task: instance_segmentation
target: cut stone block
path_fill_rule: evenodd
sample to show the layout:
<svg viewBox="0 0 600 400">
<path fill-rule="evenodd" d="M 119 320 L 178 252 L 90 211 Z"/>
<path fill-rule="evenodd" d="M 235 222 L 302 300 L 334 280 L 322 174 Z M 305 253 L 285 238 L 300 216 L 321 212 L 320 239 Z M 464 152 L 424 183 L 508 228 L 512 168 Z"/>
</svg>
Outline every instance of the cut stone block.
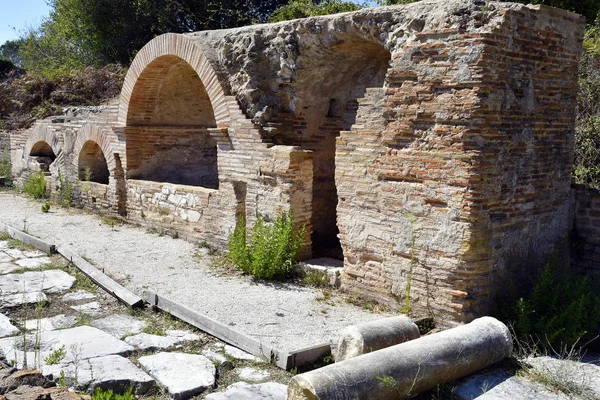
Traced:
<svg viewBox="0 0 600 400">
<path fill-rule="evenodd" d="M 63 346 L 66 353 L 63 363 L 69 363 L 75 360 L 82 360 L 109 355 L 123 355 L 133 351 L 133 347 L 96 328 L 85 326 L 75 328 L 43 332 L 39 339 L 39 352 L 37 356 L 31 350 L 23 355 L 23 339 L 16 341 L 12 338 L 0 339 L 0 351 L 4 353 L 8 361 L 15 360 L 18 368 L 22 368 L 26 354 L 28 366 L 34 366 L 33 361 L 37 358 L 37 368 L 45 365 L 44 359 Z M 35 344 L 35 335 L 29 333 L 26 337 L 28 349 L 33 349 Z"/>
<path fill-rule="evenodd" d="M 237 382 L 227 387 L 227 388 L 224 392 L 212 393 L 206 396 L 206 400 L 287 400 L 287 386 L 280 383 L 272 382 L 257 384 L 250 384 L 243 382 Z"/>
<path fill-rule="evenodd" d="M 77 323 L 77 316 L 67 316 L 63 314 L 47 318 L 43 318 L 39 320 L 39 327 L 41 332 L 59 329 L 69 328 Z M 25 330 L 36 330 L 38 327 L 38 320 L 27 320 L 25 323 Z"/>
<path fill-rule="evenodd" d="M 266 371 L 262 371 L 254 368 L 249 367 L 245 367 L 240 369 L 238 374 L 240 378 L 245 380 L 257 382 L 262 381 L 269 377 L 270 373 Z"/>
<path fill-rule="evenodd" d="M 180 353 L 159 353 L 154 355 L 139 358 L 139 362 L 146 371 L 156 379 L 157 383 L 166 389 L 174 399 L 185 399 L 201 393 L 210 388 L 214 387 L 216 376 L 216 369 L 213 363 L 204 356 Z"/>
<path fill-rule="evenodd" d="M 12 274 L 4 275 L 0 281 L 0 293 L 7 294 L 14 294 L 26 292 L 38 292 L 42 291 L 46 293 L 58 293 L 63 292 L 71 288 L 75 282 L 75 278 L 63 271 L 59 270 L 48 270 L 44 271 L 30 271 L 19 274 Z"/>
<path fill-rule="evenodd" d="M 107 390 L 111 389 L 116 393 L 121 393 L 129 387 L 133 387 L 135 394 L 142 395 L 148 392 L 154 384 L 154 379 L 138 368 L 129 360 L 123 357 L 116 355 L 107 356 L 87 359 L 82 361 L 77 365 L 73 363 L 52 365 L 45 366 L 43 370 L 43 374 L 55 380 L 59 378 L 62 370 L 69 384 L 77 383 L 76 390 L 92 392 L 98 387 Z"/>
<path fill-rule="evenodd" d="M 96 298 L 96 295 L 84 290 L 79 290 L 74 292 L 65 294 L 62 299 L 64 301 L 77 301 L 91 299 Z"/>
<path fill-rule="evenodd" d="M 125 342 L 141 350 L 161 350 L 166 349 L 177 346 L 181 342 L 178 338 L 172 337 L 153 335 L 145 333 L 141 333 L 133 336 L 129 336 L 124 339 Z"/>
<path fill-rule="evenodd" d="M 102 312 L 102 308 L 99 302 L 91 302 L 89 303 L 83 304 L 81 305 L 71 306 L 71 309 L 75 310 L 82 313 L 92 316 L 94 316 L 98 315 Z"/>
<path fill-rule="evenodd" d="M 181 342 L 186 341 L 195 341 L 200 340 L 200 336 L 191 332 L 183 330 L 167 330 L 165 333 L 166 336 L 178 338 Z"/>
<path fill-rule="evenodd" d="M 225 353 L 234 358 L 238 360 L 257 361 L 262 361 L 260 358 L 253 355 L 237 348 L 229 345 L 224 345 L 223 349 Z"/>
<path fill-rule="evenodd" d="M 0 297 L 0 310 L 18 307 L 24 304 L 35 304 L 41 301 L 47 301 L 47 296 L 42 292 L 29 292 L 29 293 L 4 295 Z"/>
<path fill-rule="evenodd" d="M 233 367 L 233 363 L 227 359 L 224 355 L 211 350 L 205 349 L 200 353 L 212 361 L 217 365 L 220 366 L 231 368 Z"/>
<path fill-rule="evenodd" d="M 34 269 L 36 269 L 49 264 L 51 263 L 51 259 L 47 257 L 41 257 L 37 258 L 25 258 L 14 261 L 16 262 L 14 263 L 23 268 Z"/>
<path fill-rule="evenodd" d="M 19 333 L 19 329 L 10 323 L 10 319 L 4 315 L 0 313 L 0 338 L 10 336 L 17 335 L 15 334 Z"/>
<path fill-rule="evenodd" d="M 92 321 L 91 325 L 106 332 L 107 333 L 119 339 L 127 335 L 139 334 L 146 327 L 147 323 L 144 321 L 139 320 L 129 315 L 115 314 L 116 315 L 111 315 L 104 318 Z"/>
</svg>

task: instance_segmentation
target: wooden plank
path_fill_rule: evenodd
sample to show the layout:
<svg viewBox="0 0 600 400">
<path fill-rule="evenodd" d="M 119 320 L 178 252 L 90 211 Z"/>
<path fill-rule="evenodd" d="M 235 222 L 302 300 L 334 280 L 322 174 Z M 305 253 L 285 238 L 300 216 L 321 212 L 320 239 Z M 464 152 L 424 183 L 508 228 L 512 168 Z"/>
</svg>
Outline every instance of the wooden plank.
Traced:
<svg viewBox="0 0 600 400">
<path fill-rule="evenodd" d="M 329 343 L 324 343 L 322 344 L 303 349 L 291 352 L 289 355 L 289 369 L 302 367 L 304 366 L 313 364 L 323 357 L 331 354 L 331 347 Z"/>
<path fill-rule="evenodd" d="M 150 291 L 146 291 L 145 296 L 149 304 L 162 310 L 168 312 L 172 315 L 230 344 L 258 357 L 265 357 L 280 368 L 288 370 L 294 367 L 289 362 L 289 355 L 272 348 L 251 337 L 232 329 L 228 326 L 207 316 L 201 314 L 189 308 L 169 300 Z"/>
<path fill-rule="evenodd" d="M 144 303 L 143 299 L 122 286 L 107 276 L 69 248 L 65 246 L 60 246 L 57 251 L 64 257 L 71 262 L 95 283 L 101 287 L 107 292 L 122 302 L 131 307 L 138 307 L 143 305 Z"/>
<path fill-rule="evenodd" d="M 4 231 L 14 239 L 18 240 L 24 243 L 32 246 L 46 253 L 52 254 L 56 253 L 56 246 L 49 244 L 42 240 L 5 224 L 2 224 L 2 230 Z"/>
</svg>

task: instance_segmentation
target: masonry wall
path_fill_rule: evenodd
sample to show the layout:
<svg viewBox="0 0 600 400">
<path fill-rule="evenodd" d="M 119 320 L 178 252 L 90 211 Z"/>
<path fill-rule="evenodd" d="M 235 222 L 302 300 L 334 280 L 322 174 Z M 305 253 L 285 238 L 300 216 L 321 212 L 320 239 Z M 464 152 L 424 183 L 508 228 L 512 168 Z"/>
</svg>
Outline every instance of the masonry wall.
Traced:
<svg viewBox="0 0 600 400">
<path fill-rule="evenodd" d="M 103 151 L 110 173 L 108 185 L 96 185 L 80 192 L 79 201 L 89 208 L 108 208 L 140 224 L 225 249 L 228 236 L 242 216 L 251 227 L 259 216 L 272 221 L 278 212 L 293 209 L 295 228 L 306 227 L 304 258 L 327 255 L 344 259 L 342 289 L 420 314 L 433 314 L 439 321 L 462 322 L 487 313 L 504 282 L 526 277 L 555 249 L 563 245 L 571 228 L 573 208 L 570 192 L 577 70 L 584 23 L 577 15 L 547 7 L 468 0 L 430 1 L 230 30 L 160 35 L 140 50 L 127 75 L 119 103 L 83 118 L 49 119 L 10 139 L 17 175 L 25 179 L 30 170 L 29 150 L 40 139 L 50 144 L 57 158 L 50 170 L 53 190 L 57 190 L 59 172 L 76 180 L 80 169 L 78 153 L 86 140 L 95 140 Z"/>
</svg>

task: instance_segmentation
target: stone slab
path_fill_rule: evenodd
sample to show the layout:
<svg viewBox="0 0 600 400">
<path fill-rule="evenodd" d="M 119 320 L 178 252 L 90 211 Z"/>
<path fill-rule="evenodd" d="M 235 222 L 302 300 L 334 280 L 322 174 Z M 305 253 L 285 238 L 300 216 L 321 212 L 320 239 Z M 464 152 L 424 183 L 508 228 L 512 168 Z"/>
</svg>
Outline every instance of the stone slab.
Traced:
<svg viewBox="0 0 600 400">
<path fill-rule="evenodd" d="M 91 322 L 91 325 L 106 332 L 107 333 L 119 339 L 125 336 L 137 334 L 141 332 L 146 327 L 147 323 L 128 315 L 118 314 L 114 314 L 101 319 L 95 320 Z"/>
<path fill-rule="evenodd" d="M 4 295 L 0 297 L 0 310 L 18 307 L 24 304 L 35 304 L 41 301 L 47 301 L 48 299 L 46 295 L 42 292 L 30 292 L 26 293 L 20 293 L 14 294 Z"/>
<path fill-rule="evenodd" d="M 74 292 L 65 294 L 62 298 L 63 301 L 75 301 L 86 300 L 96 298 L 96 295 L 84 290 L 79 290 Z"/>
<path fill-rule="evenodd" d="M 3 314 L 0 313 L 0 338 L 10 336 L 17 335 L 15 334 L 19 333 L 19 329 L 13 325 L 11 324 L 10 319 Z"/>
<path fill-rule="evenodd" d="M 43 266 L 47 265 L 51 263 L 51 259 L 47 257 L 39 257 L 37 258 L 25 258 L 14 261 L 16 262 L 14 263 L 23 268 L 32 269 L 37 269 Z"/>
<path fill-rule="evenodd" d="M 165 333 L 166 336 L 177 338 L 181 341 L 196 341 L 200 340 L 200 336 L 198 335 L 185 330 L 167 330 Z"/>
<path fill-rule="evenodd" d="M 233 363 L 226 358 L 223 354 L 207 349 L 203 349 L 205 350 L 202 350 L 201 354 L 210 359 L 214 363 L 219 366 L 233 367 Z"/>
<path fill-rule="evenodd" d="M 61 270 L 47 270 L 45 271 L 30 271 L 19 274 L 10 274 L 4 275 L 0 281 L 0 293 L 9 294 L 14 294 L 26 292 L 38 292 L 42 291 L 46 293 L 61 293 L 71 288 L 75 282 L 76 279 L 72 276 Z"/>
<path fill-rule="evenodd" d="M 71 309 L 92 316 L 96 316 L 102 313 L 102 308 L 99 302 L 91 302 L 90 303 L 80 304 L 82 305 L 71 306 Z"/>
<path fill-rule="evenodd" d="M 270 376 L 270 372 L 260 370 L 255 368 L 245 367 L 246 368 L 241 368 L 238 372 L 239 377 L 244 380 L 250 381 L 257 382 L 263 381 Z"/>
<path fill-rule="evenodd" d="M 236 360 L 253 361 L 262 361 L 260 358 L 230 345 L 226 345 L 223 347 L 223 351 L 228 355 L 236 359 Z"/>
<path fill-rule="evenodd" d="M 145 333 L 141 333 L 136 335 L 126 337 L 124 341 L 138 349 L 146 351 L 162 350 L 174 347 L 181 343 L 180 339 L 173 337 L 153 335 Z"/>
<path fill-rule="evenodd" d="M 12 338 L 0 339 L 0 349 L 5 355 L 8 361 L 16 359 L 17 366 L 22 368 L 26 354 L 28 366 L 33 366 L 32 361 L 37 358 L 38 363 L 35 367 L 45 367 L 44 359 L 63 346 L 66 353 L 63 363 L 110 355 L 123 355 L 133 351 L 133 347 L 96 328 L 87 326 L 81 326 L 74 328 L 43 332 L 39 339 L 39 352 L 37 356 L 31 350 L 23 355 L 23 344 L 22 340 L 16 341 Z M 34 349 L 35 335 L 29 333 L 26 337 L 29 349 Z"/>
<path fill-rule="evenodd" d="M 243 382 L 237 382 L 227 387 L 227 388 L 224 392 L 212 393 L 206 396 L 206 400 L 287 400 L 287 386 L 280 383 L 272 382 L 257 384 L 250 384 Z"/>
<path fill-rule="evenodd" d="M 174 399 L 185 399 L 201 393 L 215 385 L 216 375 L 216 369 L 213 363 L 204 356 L 180 353 L 159 353 L 154 355 L 138 358 L 143 369 L 156 379 L 157 383 L 166 389 Z"/>
<path fill-rule="evenodd" d="M 52 317 L 39 319 L 39 328 L 42 332 L 46 331 L 50 331 L 58 329 L 64 329 L 69 328 L 76 324 L 78 320 L 76 316 L 67 316 L 62 314 Z M 38 327 L 38 320 L 33 319 L 25 321 L 25 330 L 36 330 Z"/>
<path fill-rule="evenodd" d="M 44 367 L 43 374 L 55 380 L 58 379 L 63 371 L 70 384 L 77 383 L 76 390 L 92 392 L 98 387 L 106 390 L 111 389 L 116 393 L 122 393 L 126 388 L 130 386 L 134 388 L 133 392 L 138 395 L 142 395 L 148 392 L 154 386 L 154 379 L 138 368 L 129 359 L 116 355 L 107 356 L 87 359 L 77 365 L 73 363 L 65 364 L 52 365 Z"/>
<path fill-rule="evenodd" d="M 14 261 L 13 260 L 13 258 L 9 255 L 4 252 L 0 252 L 0 263 L 5 263 Z"/>
<path fill-rule="evenodd" d="M 4 275 L 23 268 L 12 262 L 1 262 L 0 265 L 0 275 Z"/>
</svg>

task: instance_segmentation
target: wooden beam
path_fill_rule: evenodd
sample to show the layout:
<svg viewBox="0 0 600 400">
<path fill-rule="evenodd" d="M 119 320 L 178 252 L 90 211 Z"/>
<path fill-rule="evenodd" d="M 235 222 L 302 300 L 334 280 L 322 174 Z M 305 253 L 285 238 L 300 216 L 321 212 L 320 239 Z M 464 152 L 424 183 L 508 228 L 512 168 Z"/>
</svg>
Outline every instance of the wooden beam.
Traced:
<svg viewBox="0 0 600 400">
<path fill-rule="evenodd" d="M 101 287 L 107 292 L 122 302 L 131 307 L 138 307 L 143 306 L 144 302 L 142 298 L 136 295 L 116 282 L 100 271 L 84 259 L 69 248 L 65 246 L 60 246 L 57 251 L 64 257 L 72 263 L 95 283 Z"/>
<path fill-rule="evenodd" d="M 24 243 L 32 246 L 46 253 L 52 254 L 56 253 L 56 246 L 49 244 L 42 240 L 5 224 L 1 224 L 2 226 L 2 230 L 12 237 L 12 238 L 20 241 Z"/>
</svg>

